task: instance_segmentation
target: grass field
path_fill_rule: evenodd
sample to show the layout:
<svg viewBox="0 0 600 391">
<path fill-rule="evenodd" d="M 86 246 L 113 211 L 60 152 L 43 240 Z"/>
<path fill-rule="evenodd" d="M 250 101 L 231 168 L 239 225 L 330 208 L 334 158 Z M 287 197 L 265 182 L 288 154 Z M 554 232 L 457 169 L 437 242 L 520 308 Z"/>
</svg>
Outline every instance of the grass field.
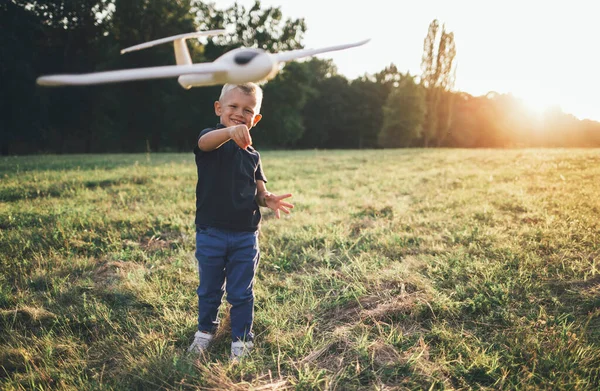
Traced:
<svg viewBox="0 0 600 391">
<path fill-rule="evenodd" d="M 256 283 L 255 352 L 239 365 L 230 365 L 227 310 L 222 311 L 222 326 L 207 357 L 200 359 L 185 354 L 196 327 L 196 269 L 194 255 L 195 167 L 192 154 L 2 157 L 0 165 L 0 389 L 143 390 L 147 389 L 270 390 L 536 389 L 595 390 L 600 389 L 600 150 L 564 150 L 418 150 L 263 152 L 263 161 L 271 192 L 293 192 L 294 214 L 278 220 L 266 210 L 261 235 L 262 258 Z"/>
</svg>

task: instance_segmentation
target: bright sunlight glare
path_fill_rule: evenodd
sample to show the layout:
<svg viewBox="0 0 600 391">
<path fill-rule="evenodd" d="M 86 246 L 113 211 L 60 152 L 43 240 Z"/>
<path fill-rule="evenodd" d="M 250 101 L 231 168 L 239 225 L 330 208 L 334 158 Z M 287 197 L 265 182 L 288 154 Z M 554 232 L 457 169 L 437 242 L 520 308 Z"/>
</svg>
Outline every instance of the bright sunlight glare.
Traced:
<svg viewBox="0 0 600 391">
<path fill-rule="evenodd" d="M 457 77 L 455 89 L 479 96 L 489 92 L 510 93 L 524 101 L 536 112 L 557 106 L 581 119 L 587 118 L 600 121 L 600 101 L 595 94 L 600 88 L 600 78 L 596 77 L 600 62 L 596 49 L 600 30 L 595 2 L 590 0 L 573 0 L 569 2 L 551 2 L 539 0 L 492 0 L 488 1 L 468 0 L 447 1 L 443 0 L 425 0 L 417 2 L 393 2 L 382 0 L 371 0 L 362 7 L 339 1 L 305 0 L 301 2 L 286 0 L 261 0 L 262 7 L 279 6 L 285 18 L 304 18 L 307 26 L 304 42 L 306 47 L 317 47 L 355 41 L 371 37 L 371 42 L 358 50 L 330 53 L 318 57 L 333 59 L 340 73 L 351 79 L 370 73 L 376 73 L 393 63 L 403 72 L 419 76 L 423 43 L 429 23 L 435 18 L 446 25 L 447 30 L 454 33 L 457 50 Z M 234 0 L 216 0 L 216 6 L 224 8 L 232 5 Z M 236 0 L 240 4 L 250 8 L 255 0 Z"/>
</svg>

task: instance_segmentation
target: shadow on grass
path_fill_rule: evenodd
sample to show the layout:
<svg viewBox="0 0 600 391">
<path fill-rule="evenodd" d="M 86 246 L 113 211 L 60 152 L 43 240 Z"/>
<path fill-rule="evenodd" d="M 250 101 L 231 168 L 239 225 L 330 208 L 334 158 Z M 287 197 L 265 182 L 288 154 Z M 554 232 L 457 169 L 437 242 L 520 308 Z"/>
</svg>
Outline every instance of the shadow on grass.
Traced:
<svg viewBox="0 0 600 391">
<path fill-rule="evenodd" d="M 44 155 L 9 157 L 0 157 L 0 176 L 8 175 L 10 176 L 30 172 L 67 171 L 72 170 L 76 171 L 105 170 L 112 170 L 124 167 L 140 165 L 149 166 L 153 166 L 170 163 L 189 162 L 190 157 L 185 154 L 154 153 L 150 155 L 140 153 L 138 154 L 97 154 L 75 155 Z"/>
<path fill-rule="evenodd" d="M 0 189 L 0 201 L 7 202 L 15 202 L 23 200 L 33 200 L 39 198 L 66 198 L 75 196 L 80 190 L 87 189 L 93 190 L 98 188 L 102 189 L 130 184 L 137 185 L 145 185 L 151 182 L 152 178 L 142 177 L 123 177 L 115 179 L 93 180 L 77 181 L 55 182 L 43 185 L 38 185 L 31 183 L 19 186 L 8 186 Z"/>
<path fill-rule="evenodd" d="M 589 341 L 600 341 L 600 275 L 584 280 L 558 281 L 554 281 L 547 284 L 548 288 L 556 295 L 559 300 L 553 304 L 559 306 L 556 310 L 556 314 L 571 314 L 575 321 L 575 319 Z"/>
</svg>

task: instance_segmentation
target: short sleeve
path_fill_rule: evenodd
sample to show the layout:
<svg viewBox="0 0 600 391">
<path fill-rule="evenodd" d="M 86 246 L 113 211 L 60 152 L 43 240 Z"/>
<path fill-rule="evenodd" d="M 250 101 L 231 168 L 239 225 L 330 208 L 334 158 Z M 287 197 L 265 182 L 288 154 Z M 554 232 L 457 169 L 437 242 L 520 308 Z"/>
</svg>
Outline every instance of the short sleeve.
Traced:
<svg viewBox="0 0 600 391">
<path fill-rule="evenodd" d="M 267 183 L 267 179 L 262 168 L 262 163 L 259 154 L 259 158 L 257 168 L 255 172 L 255 180 L 260 180 L 266 183 Z"/>
<path fill-rule="evenodd" d="M 198 142 L 202 136 L 216 129 L 217 128 L 206 128 L 201 131 L 198 136 L 193 150 L 194 152 L 194 154 L 200 154 L 204 152 L 198 147 Z"/>
</svg>

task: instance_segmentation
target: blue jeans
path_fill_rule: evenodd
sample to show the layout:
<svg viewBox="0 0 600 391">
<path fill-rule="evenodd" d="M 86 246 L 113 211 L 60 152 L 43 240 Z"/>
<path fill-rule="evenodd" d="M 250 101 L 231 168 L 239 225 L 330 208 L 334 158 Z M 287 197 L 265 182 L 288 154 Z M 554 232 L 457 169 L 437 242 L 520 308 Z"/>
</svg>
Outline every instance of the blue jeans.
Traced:
<svg viewBox="0 0 600 391">
<path fill-rule="evenodd" d="M 230 316 L 233 341 L 241 340 L 250 342 L 253 338 L 252 328 L 254 312 L 254 300 L 253 285 L 255 273 L 259 263 L 260 255 L 258 244 L 258 232 L 240 232 L 208 227 L 198 227 L 196 234 L 196 250 L 195 255 L 199 265 L 198 308 L 198 330 L 213 333 L 218 325 L 218 311 L 225 289 L 227 293 L 227 300 L 231 305 Z"/>
</svg>

